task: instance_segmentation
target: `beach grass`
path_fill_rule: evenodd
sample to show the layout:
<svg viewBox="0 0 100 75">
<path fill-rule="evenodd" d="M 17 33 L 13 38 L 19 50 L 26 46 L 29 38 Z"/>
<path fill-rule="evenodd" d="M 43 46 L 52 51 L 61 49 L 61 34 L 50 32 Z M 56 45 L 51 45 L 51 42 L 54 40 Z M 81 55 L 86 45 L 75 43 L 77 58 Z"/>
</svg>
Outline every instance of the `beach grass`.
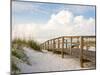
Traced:
<svg viewBox="0 0 100 75">
<path fill-rule="evenodd" d="M 19 62 L 21 62 L 25 63 L 29 65 L 31 65 L 26 54 L 24 52 L 24 50 L 23 50 L 12 48 L 11 53 L 12 51 L 12 65 L 11 63 L 12 73 L 15 74 L 16 74 L 20 72 L 20 68 L 18 67 L 17 67 L 16 63 L 17 65 L 17 61 L 20 60 Z M 15 59 L 19 59 L 17 60 Z"/>
<path fill-rule="evenodd" d="M 37 51 L 41 51 L 39 43 L 35 42 L 37 41 L 32 40 L 28 40 L 22 39 L 24 40 L 17 38 L 19 39 L 16 39 L 12 40 L 12 47 L 11 51 L 12 55 L 12 63 L 11 67 L 12 69 L 12 73 L 17 75 L 18 72 L 20 72 L 20 69 L 17 67 L 16 62 L 17 61 L 16 58 L 23 62 L 24 63 L 29 64 L 27 65 L 31 65 L 26 54 L 24 52 L 23 47 L 27 47 L 32 48 L 32 49 Z"/>
<path fill-rule="evenodd" d="M 14 39 L 12 42 L 12 47 L 22 48 L 23 47 L 29 47 L 33 49 L 34 50 L 41 51 L 40 45 L 37 41 L 29 39 L 30 40 L 21 39 L 17 38 L 19 39 Z"/>
</svg>

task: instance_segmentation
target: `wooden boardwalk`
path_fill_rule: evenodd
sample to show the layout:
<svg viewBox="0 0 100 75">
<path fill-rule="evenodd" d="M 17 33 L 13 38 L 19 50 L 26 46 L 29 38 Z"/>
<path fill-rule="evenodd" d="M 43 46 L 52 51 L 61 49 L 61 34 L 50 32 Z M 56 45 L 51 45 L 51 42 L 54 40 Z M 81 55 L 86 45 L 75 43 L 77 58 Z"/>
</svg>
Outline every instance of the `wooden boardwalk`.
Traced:
<svg viewBox="0 0 100 75">
<path fill-rule="evenodd" d="M 78 57 L 80 61 L 80 66 L 83 67 L 84 67 L 84 60 L 83 60 L 85 56 L 85 59 L 88 59 L 92 61 L 91 59 L 94 59 L 95 61 L 96 54 L 95 56 L 96 52 L 97 51 L 89 51 L 88 49 L 91 44 L 92 46 L 96 47 L 96 36 L 63 36 L 61 37 L 55 38 L 48 40 L 41 44 L 41 49 L 49 50 L 53 52 L 57 52 L 57 51 L 61 53 L 62 58 L 64 58 L 64 54 L 66 53 L 71 55 L 74 56 Z M 83 48 L 86 47 L 86 49 Z"/>
</svg>

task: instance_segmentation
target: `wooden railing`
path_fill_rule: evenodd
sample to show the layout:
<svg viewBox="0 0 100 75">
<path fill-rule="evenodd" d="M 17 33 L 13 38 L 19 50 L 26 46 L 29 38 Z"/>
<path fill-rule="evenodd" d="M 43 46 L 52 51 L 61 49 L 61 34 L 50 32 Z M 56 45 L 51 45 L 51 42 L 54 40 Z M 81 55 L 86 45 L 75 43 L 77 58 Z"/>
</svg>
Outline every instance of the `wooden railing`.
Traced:
<svg viewBox="0 0 100 75">
<path fill-rule="evenodd" d="M 86 50 L 88 51 L 88 49 L 89 43 L 91 45 L 90 41 L 91 42 L 92 40 L 95 45 L 96 43 L 96 39 L 95 41 L 96 37 L 97 36 L 64 36 L 56 38 L 55 38 L 48 40 L 41 44 L 41 49 L 50 50 L 53 52 L 60 51 L 61 53 L 62 58 L 64 58 L 64 51 L 65 53 L 68 49 L 69 54 L 72 55 L 75 53 L 72 53 L 72 49 L 74 49 L 79 50 L 78 55 L 80 59 L 80 66 L 83 67 L 84 67 L 83 64 L 83 52 L 84 48 L 82 47 L 86 46 Z"/>
</svg>

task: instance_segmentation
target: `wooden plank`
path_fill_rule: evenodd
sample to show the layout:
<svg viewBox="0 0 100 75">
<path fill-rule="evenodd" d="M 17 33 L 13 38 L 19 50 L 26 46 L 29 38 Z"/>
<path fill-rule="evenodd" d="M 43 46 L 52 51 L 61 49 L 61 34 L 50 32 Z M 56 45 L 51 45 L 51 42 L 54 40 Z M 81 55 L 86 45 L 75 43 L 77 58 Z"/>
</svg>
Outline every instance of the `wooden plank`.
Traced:
<svg viewBox="0 0 100 75">
<path fill-rule="evenodd" d="M 67 42 L 68 44 L 72 43 L 73 44 L 81 44 L 78 42 Z M 66 43 L 66 42 L 65 41 L 65 43 Z"/>
<path fill-rule="evenodd" d="M 84 38 L 96 38 L 96 36 L 81 36 Z"/>
<path fill-rule="evenodd" d="M 66 38 L 72 38 L 70 37 L 75 38 L 80 38 L 80 36 L 62 36 L 60 37 L 55 38 L 45 41 L 45 42 L 56 39 L 59 39 L 63 37 Z M 81 36 L 84 38 L 96 38 L 96 36 L 91 36 L 93 35 L 89 36 Z"/>
<path fill-rule="evenodd" d="M 64 37 L 62 37 L 62 50 L 61 53 L 63 59 L 64 57 Z"/>
<path fill-rule="evenodd" d="M 81 36 L 62 36 L 65 38 L 79 38 Z"/>
<path fill-rule="evenodd" d="M 83 37 L 81 35 L 80 40 L 80 65 L 83 69 Z"/>
<path fill-rule="evenodd" d="M 71 43 L 73 44 L 79 44 L 81 43 L 74 42 Z M 69 44 L 72 42 L 67 42 L 67 44 Z M 62 44 L 62 42 L 59 42 L 59 44 Z M 58 43 L 57 41 L 56 43 Z M 66 43 L 65 41 L 64 43 Z M 60 41 L 60 40 L 59 39 L 59 41 Z"/>
</svg>

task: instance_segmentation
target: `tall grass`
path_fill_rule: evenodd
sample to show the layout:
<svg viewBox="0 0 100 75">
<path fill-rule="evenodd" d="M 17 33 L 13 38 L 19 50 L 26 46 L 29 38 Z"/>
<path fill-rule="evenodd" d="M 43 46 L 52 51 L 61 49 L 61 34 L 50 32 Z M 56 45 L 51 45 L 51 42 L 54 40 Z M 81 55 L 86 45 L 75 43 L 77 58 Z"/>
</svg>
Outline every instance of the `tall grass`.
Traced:
<svg viewBox="0 0 100 75">
<path fill-rule="evenodd" d="M 28 57 L 27 56 L 24 52 L 24 50 L 14 49 L 12 49 L 12 55 L 21 60 L 24 62 L 29 63 L 28 61 Z"/>
<path fill-rule="evenodd" d="M 41 50 L 39 43 L 33 40 L 28 40 L 27 45 L 33 49 L 38 51 L 42 51 Z"/>
<path fill-rule="evenodd" d="M 15 65 L 17 64 L 12 63 L 11 68 L 12 66 L 12 75 L 20 75 L 17 73 L 21 70 Z"/>
<path fill-rule="evenodd" d="M 41 51 L 41 49 L 39 43 L 33 40 L 28 40 L 22 39 L 24 40 L 20 39 L 14 39 L 12 42 L 12 48 L 15 44 L 15 46 L 20 48 L 21 47 L 25 47 L 23 46 L 28 47 L 29 47 L 35 50 L 40 51 Z"/>
<path fill-rule="evenodd" d="M 21 71 L 20 70 L 17 66 L 16 63 L 17 60 L 15 58 L 19 59 L 20 60 L 24 63 L 29 64 L 27 65 L 31 65 L 29 62 L 27 55 L 24 53 L 23 47 L 29 47 L 35 50 L 40 51 L 41 51 L 39 43 L 33 40 L 28 40 L 22 39 L 24 40 L 17 38 L 19 39 L 16 39 L 12 40 L 12 51 L 11 49 L 12 55 L 12 65 L 11 66 L 12 70 L 12 74 L 17 75 L 19 74 L 17 73 Z"/>
<path fill-rule="evenodd" d="M 12 70 L 12 74 L 14 74 L 14 75 L 18 74 L 19 71 L 20 73 L 20 68 L 18 68 L 16 64 L 18 63 L 16 63 L 17 61 L 20 60 L 19 63 L 20 61 L 29 65 L 31 65 L 26 54 L 24 52 L 24 50 L 23 50 L 12 48 L 12 62 L 11 66 Z M 16 60 L 17 58 L 18 60 Z"/>
</svg>

